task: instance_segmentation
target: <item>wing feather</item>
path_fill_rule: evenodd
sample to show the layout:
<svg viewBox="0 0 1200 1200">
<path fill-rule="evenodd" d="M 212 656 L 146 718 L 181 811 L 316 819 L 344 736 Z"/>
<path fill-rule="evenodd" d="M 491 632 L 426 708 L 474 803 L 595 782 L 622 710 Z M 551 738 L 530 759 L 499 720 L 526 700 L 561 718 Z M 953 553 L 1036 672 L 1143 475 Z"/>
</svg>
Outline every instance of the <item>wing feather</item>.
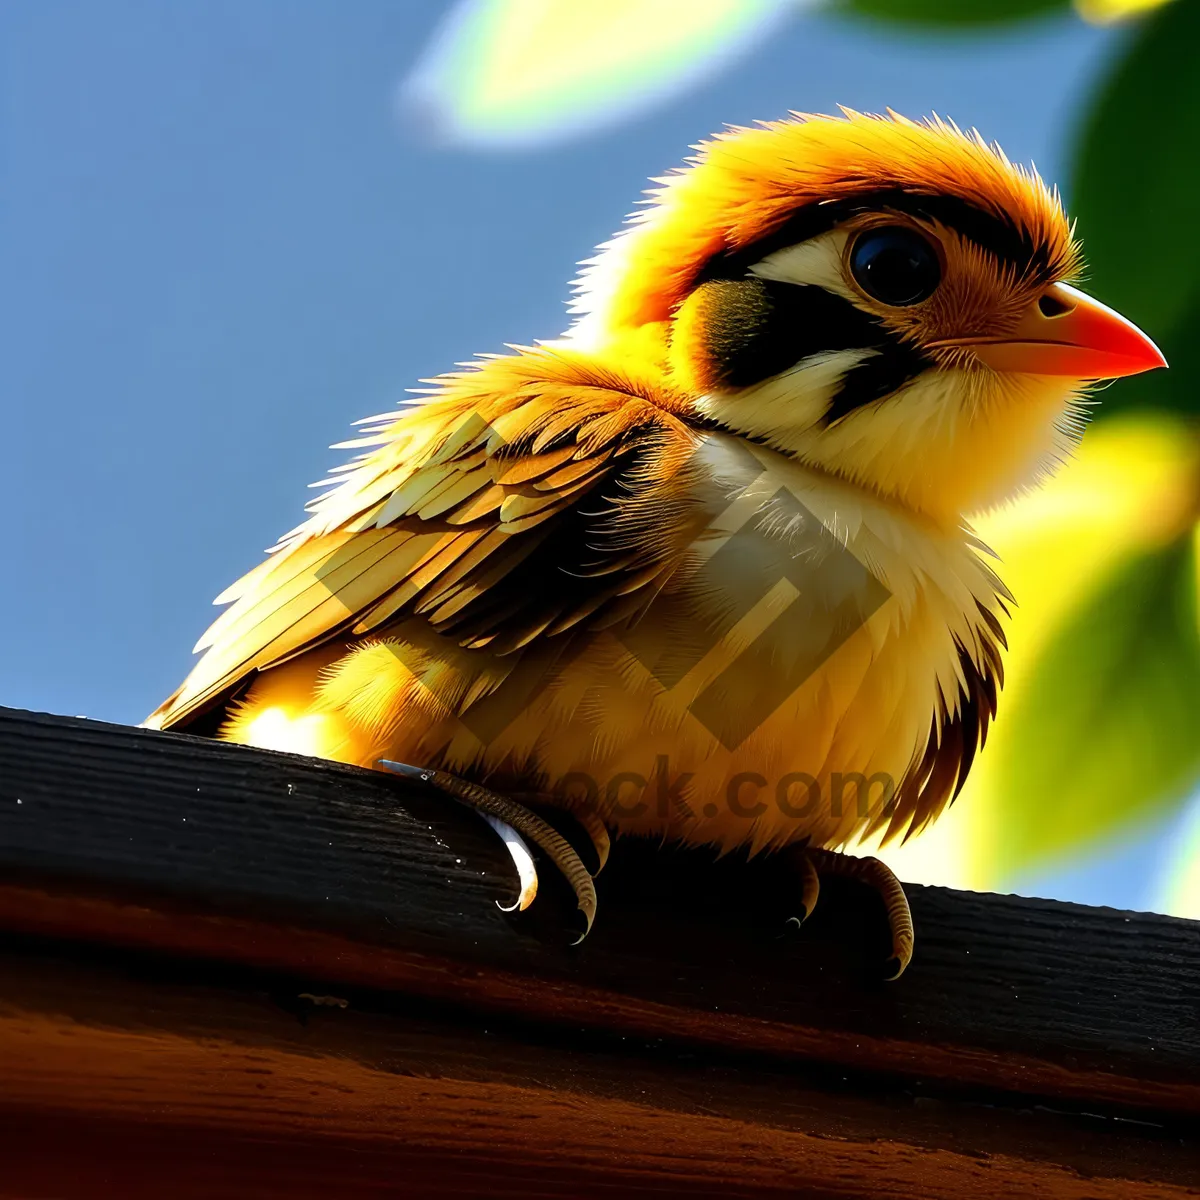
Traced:
<svg viewBox="0 0 1200 1200">
<path fill-rule="evenodd" d="M 498 476 L 497 483 L 508 486 L 513 486 L 532 481 L 539 478 L 575 457 L 577 450 L 576 445 L 572 443 L 553 451 L 537 454 L 532 454 L 512 460 L 503 467 Z"/>
<path fill-rule="evenodd" d="M 669 490 L 677 465 L 694 447 L 696 434 L 678 415 L 684 404 L 659 377 L 602 371 L 569 350 L 541 348 L 490 359 L 440 380 L 432 400 L 371 421 L 353 447 L 364 451 L 348 470 L 337 471 L 329 489 L 310 503 L 308 520 L 281 539 L 268 558 L 220 594 L 228 605 L 197 645 L 205 652 L 182 687 L 149 718 L 153 727 L 179 727 L 237 695 L 255 675 L 335 638 L 385 635 L 389 626 L 417 615 L 460 645 L 507 653 L 586 624 L 607 625 L 626 618 L 670 575 L 671 537 L 654 537 L 640 554 L 621 530 L 626 505 L 640 499 L 643 513 L 655 488 Z"/>
</svg>

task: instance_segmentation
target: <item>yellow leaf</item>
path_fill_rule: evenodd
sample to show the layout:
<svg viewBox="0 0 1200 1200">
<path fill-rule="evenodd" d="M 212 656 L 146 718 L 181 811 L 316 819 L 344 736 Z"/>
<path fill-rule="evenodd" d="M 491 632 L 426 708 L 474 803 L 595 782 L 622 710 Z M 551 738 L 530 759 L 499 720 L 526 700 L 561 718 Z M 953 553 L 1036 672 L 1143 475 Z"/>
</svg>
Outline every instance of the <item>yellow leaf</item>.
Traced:
<svg viewBox="0 0 1200 1200">
<path fill-rule="evenodd" d="M 1097 24 L 1107 24 L 1135 17 L 1170 2 L 1170 0 L 1075 0 L 1077 10 L 1084 19 Z"/>
<path fill-rule="evenodd" d="M 621 119 L 709 74 L 755 44 L 791 14 L 816 0 L 801 0 L 462 0 L 452 8 L 402 90 L 409 111 L 442 139 L 459 144 L 498 147 L 540 144 Z"/>
</svg>

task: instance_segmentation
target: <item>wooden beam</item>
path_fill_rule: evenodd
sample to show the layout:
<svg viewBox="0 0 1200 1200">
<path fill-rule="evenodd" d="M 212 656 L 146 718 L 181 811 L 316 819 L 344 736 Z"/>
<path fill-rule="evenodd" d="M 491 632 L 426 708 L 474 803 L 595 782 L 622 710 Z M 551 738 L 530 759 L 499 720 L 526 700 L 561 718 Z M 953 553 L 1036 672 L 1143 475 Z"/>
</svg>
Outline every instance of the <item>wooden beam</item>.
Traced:
<svg viewBox="0 0 1200 1200">
<path fill-rule="evenodd" d="M 621 842 L 599 884 L 600 908 L 594 933 L 576 948 L 569 898 L 550 884 L 528 914 L 503 914 L 494 901 L 512 898 L 512 871 L 489 829 L 470 812 L 393 778 L 322 762 L 92 722 L 0 711 L 0 1196 L 159 1195 L 168 1171 L 173 1195 L 368 1195 L 403 1175 L 425 1194 L 623 1194 L 898 1196 L 1200 1196 L 1200 928 L 1171 918 L 929 888 L 911 890 L 919 937 L 914 965 L 896 985 L 873 977 L 883 931 L 874 898 L 835 881 L 798 937 L 780 937 L 794 883 L 780 868 Z M 80 1154 L 53 1151 L 68 1133 Z"/>
</svg>

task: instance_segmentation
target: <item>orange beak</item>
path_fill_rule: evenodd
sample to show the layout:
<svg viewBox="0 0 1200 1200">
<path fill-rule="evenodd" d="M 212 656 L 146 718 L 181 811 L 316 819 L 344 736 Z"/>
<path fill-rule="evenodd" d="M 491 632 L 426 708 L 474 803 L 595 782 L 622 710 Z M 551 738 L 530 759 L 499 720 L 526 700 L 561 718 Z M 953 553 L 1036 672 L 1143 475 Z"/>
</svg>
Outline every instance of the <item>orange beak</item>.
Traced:
<svg viewBox="0 0 1200 1200">
<path fill-rule="evenodd" d="M 996 371 L 1073 377 L 1079 379 L 1114 379 L 1168 366 L 1160 350 L 1139 328 L 1118 313 L 1067 284 L 1052 284 L 1007 337 L 1000 338 L 948 339 L 938 345 L 971 347 L 978 359 Z"/>
</svg>

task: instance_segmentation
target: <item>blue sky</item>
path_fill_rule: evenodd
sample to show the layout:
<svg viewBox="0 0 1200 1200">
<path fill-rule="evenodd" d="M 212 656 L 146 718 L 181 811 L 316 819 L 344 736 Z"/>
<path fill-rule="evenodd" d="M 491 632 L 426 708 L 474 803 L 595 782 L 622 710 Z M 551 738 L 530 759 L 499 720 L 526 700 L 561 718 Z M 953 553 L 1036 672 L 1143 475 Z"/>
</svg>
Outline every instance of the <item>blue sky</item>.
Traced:
<svg viewBox="0 0 1200 1200">
<path fill-rule="evenodd" d="M 8 0 L 0 10 L 0 311 L 5 485 L 17 508 L 8 526 L 8 569 L 0 597 L 0 704 L 130 722 L 141 719 L 187 672 L 190 648 L 211 617 L 210 600 L 299 518 L 306 487 L 338 459 L 323 447 L 346 436 L 351 420 L 389 408 L 408 386 L 475 353 L 559 333 L 573 264 L 617 227 L 651 176 L 680 161 L 689 144 L 726 123 L 781 116 L 787 109 L 894 108 L 913 116 L 936 110 L 999 140 L 1014 159 L 1035 159 L 1047 177 L 1066 183 L 1065 151 L 1078 103 L 1119 35 L 1056 19 L 979 39 L 931 41 L 813 18 L 796 19 L 742 61 L 684 95 L 606 131 L 540 150 L 487 154 L 438 148 L 396 121 L 392 97 L 442 13 L 436 2 L 299 0 Z"/>
</svg>

